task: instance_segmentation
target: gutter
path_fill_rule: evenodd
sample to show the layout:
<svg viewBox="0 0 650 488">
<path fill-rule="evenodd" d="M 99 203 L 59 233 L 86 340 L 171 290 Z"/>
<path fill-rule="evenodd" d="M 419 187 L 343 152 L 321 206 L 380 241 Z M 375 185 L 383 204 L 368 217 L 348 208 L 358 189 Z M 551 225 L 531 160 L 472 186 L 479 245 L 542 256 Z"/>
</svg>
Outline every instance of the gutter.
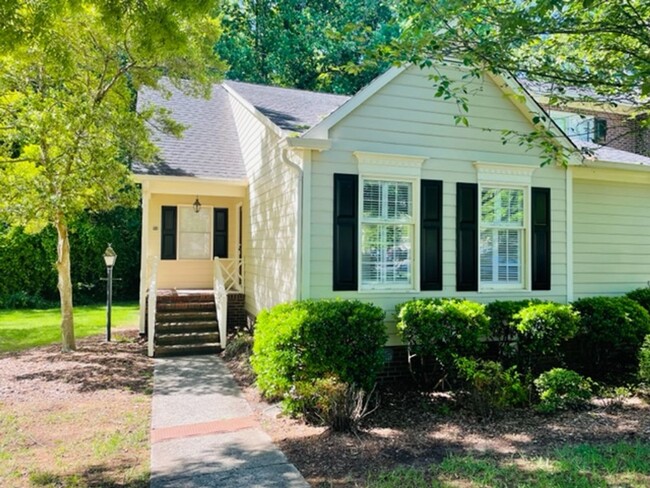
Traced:
<svg viewBox="0 0 650 488">
<path fill-rule="evenodd" d="M 280 140 L 278 145 L 281 151 L 281 160 L 298 173 L 298 190 L 296 196 L 296 216 L 297 220 L 296 231 L 296 236 L 294 244 L 296 277 L 294 295 L 296 300 L 304 299 L 303 286 L 303 279 L 306 268 L 304 264 L 304 256 L 305 250 L 303 249 L 305 241 L 303 233 L 306 226 L 304 220 L 306 215 L 305 210 L 306 205 L 309 211 L 311 206 L 305 204 L 305 173 L 311 158 L 308 156 L 312 150 L 321 151 L 331 148 L 331 141 L 319 139 L 284 137 Z M 306 152 L 301 156 L 296 154 L 295 150 L 301 150 Z M 308 169 L 307 174 L 307 184 L 310 184 L 310 172 Z"/>
</svg>

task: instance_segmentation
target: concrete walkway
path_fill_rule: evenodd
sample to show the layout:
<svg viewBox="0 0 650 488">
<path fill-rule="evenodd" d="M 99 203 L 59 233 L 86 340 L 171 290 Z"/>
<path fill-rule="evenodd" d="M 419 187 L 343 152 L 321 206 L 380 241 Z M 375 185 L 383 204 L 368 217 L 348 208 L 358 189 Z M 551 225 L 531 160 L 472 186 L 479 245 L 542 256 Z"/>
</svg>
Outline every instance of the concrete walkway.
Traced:
<svg viewBox="0 0 650 488">
<path fill-rule="evenodd" d="M 183 488 L 206 487 L 280 487 L 301 488 L 309 486 L 301 475 L 257 424 L 250 406 L 244 398 L 228 369 L 218 357 L 212 355 L 155 359 L 151 441 L 151 488 L 173 487 Z"/>
</svg>

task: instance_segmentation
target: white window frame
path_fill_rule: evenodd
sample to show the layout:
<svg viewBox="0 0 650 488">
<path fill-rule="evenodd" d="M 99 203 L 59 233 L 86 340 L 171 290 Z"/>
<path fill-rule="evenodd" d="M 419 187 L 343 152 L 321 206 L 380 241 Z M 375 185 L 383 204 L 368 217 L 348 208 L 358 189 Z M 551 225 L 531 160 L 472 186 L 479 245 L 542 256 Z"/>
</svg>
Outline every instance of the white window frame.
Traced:
<svg viewBox="0 0 650 488">
<path fill-rule="evenodd" d="M 530 195 L 531 187 L 499 183 L 486 183 L 479 183 L 478 192 L 478 236 L 479 241 L 478 246 L 478 276 L 479 292 L 484 291 L 517 290 L 530 290 L 529 279 L 530 274 L 529 269 L 531 261 L 530 230 Z M 516 283 L 483 282 L 481 279 L 481 266 L 480 241 L 482 232 L 485 228 L 494 229 L 499 229 L 498 226 L 483 225 L 482 218 L 482 200 L 483 190 L 487 188 L 497 190 L 523 190 L 523 222 L 521 227 L 502 227 L 503 230 L 521 230 L 520 257 L 520 261 L 519 265 L 520 273 L 520 281 Z"/>
<path fill-rule="evenodd" d="M 207 258 L 185 258 L 181 257 L 181 208 L 189 208 L 193 212 L 194 210 L 192 205 L 177 205 L 178 209 L 177 216 L 177 261 L 197 261 L 204 262 L 213 260 L 214 246 L 213 242 L 214 236 L 214 206 L 201 205 L 201 210 L 206 210 L 209 214 L 209 220 L 210 224 L 209 233 L 209 248 L 210 250 Z"/>
<path fill-rule="evenodd" d="M 537 168 L 518 165 L 491 163 L 476 161 L 474 165 L 477 171 L 478 186 L 477 211 L 478 218 L 477 247 L 477 270 L 478 292 L 500 292 L 504 291 L 513 292 L 530 292 L 532 288 L 532 275 L 531 271 L 532 255 L 532 231 L 530 223 L 531 215 L 531 209 L 530 205 L 531 199 L 532 177 Z M 480 273 L 480 246 L 481 224 L 481 199 L 483 187 L 492 188 L 511 188 L 524 190 L 524 226 L 522 248 L 522 263 L 521 268 L 522 278 L 521 283 L 516 285 L 506 284 L 482 284 Z"/>
<path fill-rule="evenodd" d="M 419 261 L 419 210 L 420 206 L 419 199 L 419 179 L 381 175 L 366 174 L 360 175 L 359 184 L 358 213 L 359 217 L 358 234 L 358 271 L 359 289 L 363 291 L 387 291 L 391 290 L 406 291 L 416 291 L 416 284 L 419 280 L 419 266 L 415 266 Z M 411 227 L 411 248 L 409 254 L 410 282 L 401 284 L 393 283 L 364 283 L 363 276 L 363 253 L 362 249 L 363 235 L 362 229 L 364 225 L 407 225 Z M 365 181 L 373 181 L 403 183 L 411 184 L 411 213 L 410 220 L 399 221 L 365 220 L 363 215 L 364 205 L 363 196 Z"/>
</svg>

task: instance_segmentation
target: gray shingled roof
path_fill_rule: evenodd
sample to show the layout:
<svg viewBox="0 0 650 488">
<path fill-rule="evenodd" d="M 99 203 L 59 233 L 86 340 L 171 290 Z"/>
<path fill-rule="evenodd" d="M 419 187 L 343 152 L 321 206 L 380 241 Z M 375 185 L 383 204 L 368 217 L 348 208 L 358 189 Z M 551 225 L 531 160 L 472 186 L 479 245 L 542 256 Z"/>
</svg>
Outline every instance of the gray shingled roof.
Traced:
<svg viewBox="0 0 650 488">
<path fill-rule="evenodd" d="M 639 154 L 599 145 L 594 143 L 576 139 L 577 138 L 571 138 L 575 144 L 585 152 L 591 154 L 598 161 L 621 163 L 635 165 L 650 166 L 650 158 Z"/>
<path fill-rule="evenodd" d="M 189 96 L 174 88 L 168 87 L 172 94 L 171 98 L 165 99 L 160 92 L 148 89 L 140 91 L 138 98 L 138 107 L 152 104 L 169 109 L 174 120 L 186 126 L 181 139 L 154 130 L 153 139 L 160 149 L 159 162 L 150 165 L 134 164 L 133 171 L 138 174 L 157 175 L 190 176 L 204 178 L 235 179 L 240 180 L 246 178 L 246 174 L 235 124 L 229 101 L 229 95 L 221 85 L 214 85 L 210 100 Z"/>
<path fill-rule="evenodd" d="M 348 100 L 349 96 L 338 95 L 300 90 L 268 86 L 232 81 L 227 81 L 226 84 L 268 118 L 276 125 L 285 131 L 296 132 L 301 134 L 318 123 Z"/>
</svg>

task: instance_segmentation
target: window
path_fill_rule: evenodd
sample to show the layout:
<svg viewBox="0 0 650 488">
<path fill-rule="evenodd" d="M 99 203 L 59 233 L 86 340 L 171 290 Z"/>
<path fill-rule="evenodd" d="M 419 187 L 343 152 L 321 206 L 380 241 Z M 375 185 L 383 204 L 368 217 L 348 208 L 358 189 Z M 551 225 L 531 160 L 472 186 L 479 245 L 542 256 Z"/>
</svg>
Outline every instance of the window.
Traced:
<svg viewBox="0 0 650 488">
<path fill-rule="evenodd" d="M 362 186 L 361 245 L 361 284 L 366 287 L 405 288 L 412 287 L 413 258 L 412 253 L 415 226 L 413 214 L 413 186 L 411 182 L 365 179 Z"/>
<path fill-rule="evenodd" d="M 494 286 L 512 286 L 523 287 L 524 282 L 523 277 L 523 250 L 525 230 L 525 220 L 524 189 L 518 188 L 499 188 L 486 186 L 481 188 L 480 211 L 480 241 L 479 245 L 480 261 L 480 279 L 481 285 Z"/>
<path fill-rule="evenodd" d="M 566 135 L 575 139 L 583 141 L 592 141 L 597 137 L 595 124 L 596 124 L 595 120 L 593 116 L 587 116 L 574 113 L 555 111 L 551 111 L 550 114 L 555 123 L 559 126 Z"/>
<path fill-rule="evenodd" d="M 192 207 L 182 205 L 179 209 L 179 259 L 211 259 L 212 255 L 211 242 L 211 213 L 212 209 L 203 207 L 197 214 Z"/>
</svg>

